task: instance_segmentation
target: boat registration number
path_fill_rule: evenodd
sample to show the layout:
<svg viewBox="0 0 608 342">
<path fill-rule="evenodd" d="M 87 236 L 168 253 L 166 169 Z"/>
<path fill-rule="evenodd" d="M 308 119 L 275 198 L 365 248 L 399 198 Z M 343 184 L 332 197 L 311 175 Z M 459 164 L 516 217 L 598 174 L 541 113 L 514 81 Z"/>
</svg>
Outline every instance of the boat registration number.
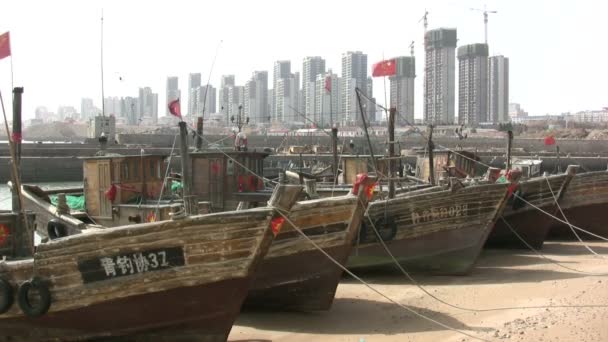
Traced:
<svg viewBox="0 0 608 342">
<path fill-rule="evenodd" d="M 452 218 L 458 217 L 467 216 L 468 204 L 458 204 L 447 207 L 433 208 L 421 211 L 412 211 L 412 223 L 415 224 L 426 222 L 429 222 L 441 219 Z"/>
<path fill-rule="evenodd" d="M 142 251 L 92 258 L 84 260 L 78 262 L 78 267 L 84 283 L 96 282 L 115 278 L 167 269 L 185 265 L 184 255 L 182 247 L 167 247 L 169 248 L 154 249 Z"/>
</svg>

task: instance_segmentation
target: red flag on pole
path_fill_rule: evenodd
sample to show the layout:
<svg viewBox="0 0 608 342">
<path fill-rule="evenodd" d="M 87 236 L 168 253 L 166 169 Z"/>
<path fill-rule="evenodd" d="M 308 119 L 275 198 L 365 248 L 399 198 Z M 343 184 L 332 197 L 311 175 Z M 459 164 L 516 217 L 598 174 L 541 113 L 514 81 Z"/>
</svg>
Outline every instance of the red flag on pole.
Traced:
<svg viewBox="0 0 608 342">
<path fill-rule="evenodd" d="M 179 98 L 175 100 L 170 102 L 168 106 L 168 108 L 171 114 L 177 117 L 182 118 L 180 106 L 180 102 Z"/>
<path fill-rule="evenodd" d="M 392 76 L 396 74 L 396 60 L 394 59 L 390 59 L 388 60 L 384 60 L 380 62 L 374 64 L 372 68 L 372 76 L 374 77 L 387 76 Z"/>
<path fill-rule="evenodd" d="M 325 90 L 329 93 L 331 93 L 331 76 L 327 76 L 325 79 Z"/>
<path fill-rule="evenodd" d="M 3 33 L 5 34 L 0 35 L 0 59 L 2 59 L 11 55 L 10 42 L 10 36 L 9 32 Z"/>
<path fill-rule="evenodd" d="M 547 146 L 554 145 L 555 143 L 556 142 L 554 137 L 552 136 L 546 136 L 544 140 L 544 144 Z"/>
</svg>

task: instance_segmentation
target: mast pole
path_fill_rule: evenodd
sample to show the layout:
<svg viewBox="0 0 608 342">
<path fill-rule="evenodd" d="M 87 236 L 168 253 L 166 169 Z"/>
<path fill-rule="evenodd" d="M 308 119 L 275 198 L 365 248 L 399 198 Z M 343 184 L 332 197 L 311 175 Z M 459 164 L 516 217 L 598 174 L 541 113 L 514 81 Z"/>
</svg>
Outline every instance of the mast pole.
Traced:
<svg viewBox="0 0 608 342">
<path fill-rule="evenodd" d="M 434 144 L 432 140 L 433 129 L 433 125 L 431 123 L 428 127 L 429 131 L 428 140 L 429 164 L 429 180 L 431 184 L 431 185 L 435 185 L 434 161 L 434 157 L 433 152 L 434 148 Z"/>
<path fill-rule="evenodd" d="M 100 41 L 101 47 L 100 52 L 101 56 L 100 61 L 101 59 L 101 93 L 102 97 L 101 101 L 102 107 L 102 116 L 105 117 L 105 104 L 104 83 L 104 59 L 103 61 L 104 54 L 103 45 L 104 47 L 103 40 L 103 19 L 103 10 L 102 8 L 101 15 L 101 31 L 100 35 L 101 37 Z"/>
<path fill-rule="evenodd" d="M 395 176 L 394 167 L 395 164 L 393 159 L 395 152 L 394 153 L 395 135 L 395 118 L 396 108 L 391 106 L 389 113 L 388 123 L 389 143 L 388 147 L 389 151 L 389 164 L 388 162 L 389 170 L 389 199 L 395 198 L 395 182 L 394 180 Z"/>
</svg>

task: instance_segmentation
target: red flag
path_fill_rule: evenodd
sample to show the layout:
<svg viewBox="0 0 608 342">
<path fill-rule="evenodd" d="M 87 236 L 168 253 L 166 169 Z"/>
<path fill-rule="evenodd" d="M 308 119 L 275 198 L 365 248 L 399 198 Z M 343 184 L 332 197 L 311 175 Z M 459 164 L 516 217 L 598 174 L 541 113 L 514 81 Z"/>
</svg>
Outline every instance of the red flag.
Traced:
<svg viewBox="0 0 608 342">
<path fill-rule="evenodd" d="M 395 59 L 392 59 L 388 60 L 384 60 L 380 62 L 374 64 L 372 68 L 372 76 L 374 77 L 385 76 L 391 76 L 396 74 L 396 61 Z"/>
<path fill-rule="evenodd" d="M 329 93 L 331 93 L 331 76 L 327 76 L 325 79 L 325 90 Z"/>
<path fill-rule="evenodd" d="M 554 145 L 555 143 L 556 142 L 554 137 L 552 136 L 546 136 L 544 140 L 544 144 L 547 146 Z"/>
<path fill-rule="evenodd" d="M 0 59 L 2 59 L 11 55 L 10 42 L 10 37 L 9 32 L 3 33 L 5 34 L 0 35 Z"/>
<path fill-rule="evenodd" d="M 168 106 L 168 108 L 171 114 L 177 117 L 182 118 L 180 106 L 180 100 L 179 98 L 175 100 L 170 102 Z"/>
</svg>

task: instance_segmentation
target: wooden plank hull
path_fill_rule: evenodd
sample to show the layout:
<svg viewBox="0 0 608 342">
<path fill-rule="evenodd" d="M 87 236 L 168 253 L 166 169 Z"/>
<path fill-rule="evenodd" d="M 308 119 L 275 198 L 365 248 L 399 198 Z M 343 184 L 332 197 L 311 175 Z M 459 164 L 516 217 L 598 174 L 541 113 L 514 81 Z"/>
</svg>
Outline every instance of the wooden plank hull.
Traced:
<svg viewBox="0 0 608 342">
<path fill-rule="evenodd" d="M 38 246 L 34 259 L 0 262 L 0 276 L 15 285 L 37 276 L 45 279 L 51 294 L 51 309 L 40 318 L 28 318 L 16 304 L 5 314 L 0 315 L 0 331 L 17 339 L 58 339 L 120 336 L 124 334 L 147 334 L 166 329 L 196 329 L 197 334 L 210 341 L 221 341 L 225 339 L 244 299 L 256 267 L 267 252 L 274 237 L 269 225 L 275 211 L 269 207 L 243 211 L 193 216 L 173 221 L 165 221 L 92 231 L 52 241 Z"/>
<path fill-rule="evenodd" d="M 240 310 L 241 304 L 250 283 L 250 277 L 243 277 L 198 286 L 188 287 L 128 297 L 118 300 L 109 301 L 77 309 L 51 313 L 40 318 L 19 319 L 15 318 L 4 321 L 0 324 L 4 336 L 16 336 L 20 339 L 42 340 L 49 339 L 79 339 L 106 336 L 129 335 L 129 340 L 162 337 L 196 336 L 196 341 L 226 341 L 234 321 Z M 30 336 L 24 336 L 24 331 L 30 331 Z"/>
<path fill-rule="evenodd" d="M 503 215 L 504 218 L 517 234 L 533 248 L 540 249 L 545 241 L 554 222 L 553 218 L 537 209 L 512 196 L 507 202 Z M 558 207 L 553 196 L 559 200 L 561 194 L 566 193 L 570 178 L 566 173 L 548 177 L 540 177 L 520 182 L 517 193 L 527 201 L 547 212 L 554 215 L 558 214 Z M 495 248 L 518 248 L 525 249 L 529 248 L 509 228 L 502 219 L 498 219 L 486 243 L 486 247 Z M 546 183 L 548 179 L 550 186 Z"/>
<path fill-rule="evenodd" d="M 296 231 L 287 221 L 284 227 L 275 239 L 268 253 L 257 270 L 254 282 L 244 305 L 248 308 L 269 308 L 305 311 L 328 310 L 332 304 L 339 281 L 343 271 Z M 351 195 L 299 202 L 294 205 L 289 216 L 290 220 L 321 248 L 341 264 L 345 264 L 352 248 L 354 239 L 359 229 L 367 203 L 363 193 L 359 197 Z"/>
<path fill-rule="evenodd" d="M 608 171 L 599 171 L 578 174 L 573 178 L 560 204 L 566 217 L 571 224 L 589 231 L 593 233 L 604 237 L 608 237 L 608 225 L 605 220 L 608 209 Z M 550 238 L 557 239 L 576 239 L 569 226 L 560 222 L 554 220 L 552 226 L 550 234 Z M 577 231 L 580 237 L 587 240 L 595 238 L 587 234 Z M 561 213 L 554 215 L 563 220 Z"/>
<path fill-rule="evenodd" d="M 369 219 L 373 221 L 391 252 L 407 270 L 443 275 L 460 275 L 469 273 L 473 267 L 490 232 L 503 209 L 508 196 L 508 184 L 486 184 L 467 187 L 453 191 L 430 189 L 409 193 L 391 200 L 371 202 L 368 215 L 364 223 L 357 245 L 349 259 L 349 268 L 355 269 L 395 267 L 394 262 L 375 238 Z"/>
</svg>

